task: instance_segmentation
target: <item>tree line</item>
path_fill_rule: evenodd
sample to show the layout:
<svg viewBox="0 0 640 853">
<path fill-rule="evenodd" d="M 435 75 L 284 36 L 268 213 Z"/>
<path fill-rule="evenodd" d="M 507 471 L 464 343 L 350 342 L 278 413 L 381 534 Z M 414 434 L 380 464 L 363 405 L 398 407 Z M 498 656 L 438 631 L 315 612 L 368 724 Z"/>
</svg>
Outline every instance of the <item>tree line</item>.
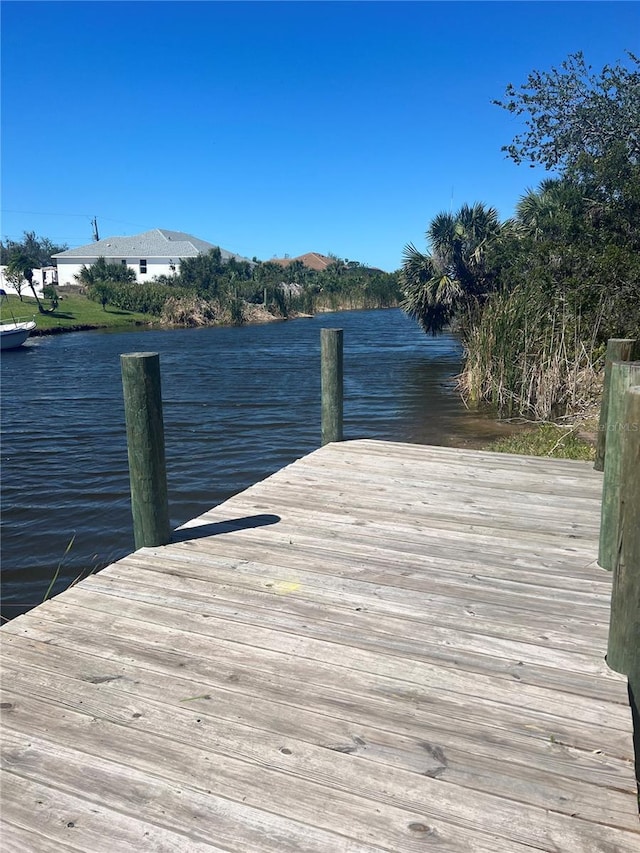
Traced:
<svg viewBox="0 0 640 853">
<path fill-rule="evenodd" d="M 157 277 L 149 283 L 137 283 L 134 270 L 119 264 L 112 264 L 101 258 L 93 265 L 83 267 L 76 279 L 86 287 L 89 298 L 118 308 L 160 316 L 166 322 L 193 325 L 221 322 L 242 323 L 249 317 L 251 306 L 261 306 L 274 316 L 284 319 L 298 313 L 313 313 L 322 308 L 377 308 L 398 305 L 402 296 L 397 273 L 388 273 L 336 258 L 324 271 L 315 271 L 294 260 L 286 268 L 275 262 L 224 260 L 218 247 L 206 253 L 182 260 L 177 273 Z"/>
<path fill-rule="evenodd" d="M 428 333 L 436 334 L 453 325 L 460 332 L 465 349 L 465 365 L 460 388 L 470 400 L 492 404 L 503 414 L 524 414 L 544 418 L 560 415 L 578 405 L 602 359 L 608 337 L 638 337 L 640 328 L 640 78 L 638 57 L 628 53 L 628 64 L 608 65 L 596 74 L 579 52 L 548 72 L 533 71 L 521 87 L 507 86 L 505 99 L 494 103 L 525 120 L 525 130 L 502 150 L 516 163 L 541 164 L 554 174 L 521 197 L 513 218 L 501 222 L 495 209 L 482 203 L 462 206 L 457 212 L 437 214 L 426 231 L 427 251 L 423 253 L 410 244 L 405 247 L 401 275 L 405 309 Z"/>
<path fill-rule="evenodd" d="M 151 282 L 139 283 L 132 268 L 100 258 L 92 265 L 84 265 L 76 278 L 91 299 L 100 302 L 106 311 L 107 306 L 157 316 L 164 322 L 185 325 L 198 325 L 219 322 L 240 324 L 249 318 L 252 306 L 263 306 L 270 314 L 283 319 L 293 315 L 325 309 L 390 307 L 398 305 L 402 297 L 398 273 L 389 273 L 334 256 L 325 271 L 315 271 L 296 259 L 286 266 L 271 261 L 224 259 L 218 247 L 205 254 L 183 259 L 177 272 L 172 275 L 157 276 Z M 21 299 L 24 286 L 29 286 L 41 312 L 45 311 L 36 293 L 33 283 L 33 269 L 54 264 L 51 256 L 69 247 L 56 245 L 46 237 L 39 237 L 33 232 L 25 232 L 22 241 L 0 241 L 0 261 L 7 266 L 6 275 Z M 57 302 L 56 289 L 50 286 L 48 294 L 55 308 Z"/>
</svg>

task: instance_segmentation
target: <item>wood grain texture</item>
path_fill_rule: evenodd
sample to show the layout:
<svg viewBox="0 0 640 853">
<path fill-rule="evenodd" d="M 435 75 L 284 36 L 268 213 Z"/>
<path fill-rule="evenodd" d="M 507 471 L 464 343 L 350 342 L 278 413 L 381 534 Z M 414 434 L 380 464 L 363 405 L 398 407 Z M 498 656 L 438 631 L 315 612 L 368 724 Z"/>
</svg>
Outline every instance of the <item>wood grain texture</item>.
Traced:
<svg viewBox="0 0 640 853">
<path fill-rule="evenodd" d="M 628 389 L 626 397 L 625 423 L 627 430 L 623 438 L 622 457 L 622 478 L 620 486 L 620 517 L 618 549 L 613 570 L 613 584 L 607 662 L 612 669 L 629 677 L 631 683 L 637 683 L 640 672 L 640 663 L 638 659 L 640 652 L 640 385 Z"/>
<path fill-rule="evenodd" d="M 594 469 L 598 471 L 603 471 L 606 448 L 609 402 L 611 364 L 615 361 L 633 361 L 639 354 L 635 352 L 639 343 L 637 339 L 609 339 L 607 343 L 604 372 L 601 405 L 600 410 Z"/>
<path fill-rule="evenodd" d="M 626 683 L 605 665 L 611 579 L 596 565 L 601 476 L 587 464 L 362 440 L 328 445 L 187 524 L 170 545 L 140 550 L 2 628 L 3 848 L 12 851 L 234 851 L 298 853 L 414 853 L 432 846 L 445 853 L 632 853 L 640 844 Z"/>
<path fill-rule="evenodd" d="M 159 353 L 130 353 L 121 355 L 121 366 L 127 438 L 132 513 L 136 549 L 146 545 L 166 545 L 171 538 L 168 501 Z"/>
<path fill-rule="evenodd" d="M 621 507 L 621 487 L 623 476 L 623 452 L 628 424 L 626 419 L 627 389 L 640 385 L 640 360 L 630 362 L 615 362 L 611 364 L 609 404 L 607 427 L 606 452 L 604 462 L 604 471 L 598 564 L 607 571 L 613 571 L 616 565 L 620 543 Z M 634 470 L 633 477 L 638 473 Z"/>
</svg>

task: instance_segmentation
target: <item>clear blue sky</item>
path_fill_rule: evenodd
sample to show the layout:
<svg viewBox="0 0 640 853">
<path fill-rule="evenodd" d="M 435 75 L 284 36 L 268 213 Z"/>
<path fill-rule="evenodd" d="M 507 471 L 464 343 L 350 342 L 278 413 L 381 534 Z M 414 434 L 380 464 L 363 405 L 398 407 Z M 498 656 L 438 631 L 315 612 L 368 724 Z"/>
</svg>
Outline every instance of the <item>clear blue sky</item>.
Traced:
<svg viewBox="0 0 640 853">
<path fill-rule="evenodd" d="M 596 69 L 625 58 L 625 49 L 640 51 L 640 4 L 633 2 L 103 2 L 2 2 L 2 236 L 18 240 L 26 229 L 74 247 L 91 241 L 90 218 L 97 215 L 101 237 L 134 233 L 156 227 L 186 231 L 237 253 L 262 259 L 311 251 L 335 254 L 389 270 L 399 268 L 407 241 L 423 248 L 427 223 L 437 212 L 478 200 L 497 207 L 502 218 L 510 216 L 520 195 L 544 176 L 542 170 L 511 164 L 500 150 L 518 130 L 517 121 L 490 101 L 503 95 L 506 83 L 522 84 L 532 69 L 546 70 L 579 49 Z"/>
</svg>

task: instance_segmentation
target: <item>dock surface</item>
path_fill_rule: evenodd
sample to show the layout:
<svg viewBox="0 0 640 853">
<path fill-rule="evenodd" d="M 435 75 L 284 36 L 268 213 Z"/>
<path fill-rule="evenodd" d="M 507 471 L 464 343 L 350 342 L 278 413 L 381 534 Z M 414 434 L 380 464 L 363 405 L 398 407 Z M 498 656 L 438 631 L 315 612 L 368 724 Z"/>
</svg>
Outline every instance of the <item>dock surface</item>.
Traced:
<svg viewBox="0 0 640 853">
<path fill-rule="evenodd" d="M 435 850 L 439 853 L 638 853 L 640 842 L 630 715 L 625 680 L 606 668 L 606 653 L 611 576 L 596 565 L 602 477 L 587 463 L 361 440 L 327 445 L 187 524 L 167 547 L 141 549 L 2 628 L 2 850 L 6 853 L 97 853 L 235 851 L 239 853 L 367 853 Z"/>
</svg>

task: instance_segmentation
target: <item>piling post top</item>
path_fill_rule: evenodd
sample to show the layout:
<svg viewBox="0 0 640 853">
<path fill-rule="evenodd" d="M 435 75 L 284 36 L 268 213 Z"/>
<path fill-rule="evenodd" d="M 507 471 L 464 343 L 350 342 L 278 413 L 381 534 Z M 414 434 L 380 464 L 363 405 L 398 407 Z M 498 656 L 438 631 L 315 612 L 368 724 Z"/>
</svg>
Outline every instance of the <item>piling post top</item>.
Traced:
<svg viewBox="0 0 640 853">
<path fill-rule="evenodd" d="M 607 343 L 607 347 L 612 346 L 614 349 L 620 345 L 626 346 L 627 345 L 633 349 L 638 342 L 637 338 L 610 338 Z"/>
<path fill-rule="evenodd" d="M 138 359 L 159 358 L 159 353 L 155 352 L 134 352 L 130 353 L 121 354 L 120 359 Z"/>
</svg>

